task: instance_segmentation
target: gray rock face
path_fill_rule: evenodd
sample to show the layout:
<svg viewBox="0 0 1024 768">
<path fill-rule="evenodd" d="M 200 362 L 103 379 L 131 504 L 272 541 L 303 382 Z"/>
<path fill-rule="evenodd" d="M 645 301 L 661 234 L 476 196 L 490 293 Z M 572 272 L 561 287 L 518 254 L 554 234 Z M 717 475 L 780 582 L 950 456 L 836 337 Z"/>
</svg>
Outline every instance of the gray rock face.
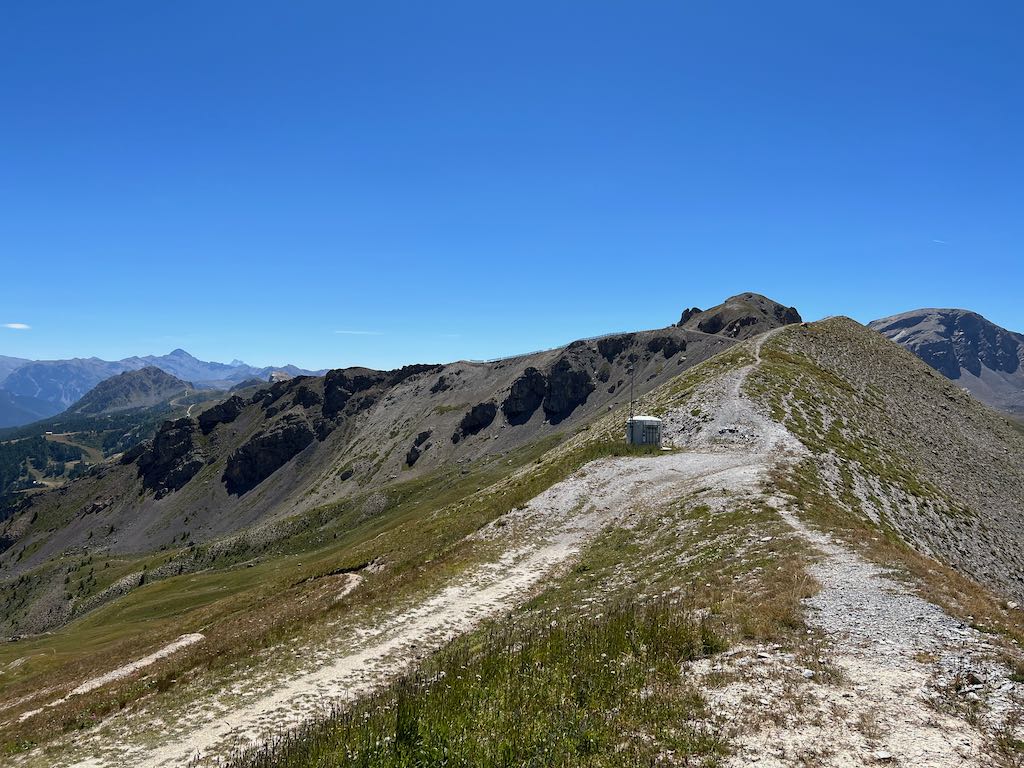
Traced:
<svg viewBox="0 0 1024 768">
<path fill-rule="evenodd" d="M 969 391 L 982 402 L 1013 414 L 1024 414 L 1024 335 L 1009 331 L 989 321 L 979 314 L 961 309 L 921 309 L 873 321 L 868 326 L 907 348 L 930 366 Z"/>
<path fill-rule="evenodd" d="M 222 478 L 230 494 L 241 495 L 255 487 L 316 440 L 315 434 L 306 420 L 295 414 L 288 414 L 255 436 L 230 455 Z"/>
<path fill-rule="evenodd" d="M 485 402 L 473 406 L 464 416 L 459 425 L 458 430 L 452 435 L 452 442 L 457 443 L 464 437 L 477 434 L 492 423 L 497 413 L 497 405 L 493 402 Z"/>
<path fill-rule="evenodd" d="M 205 463 L 205 457 L 195 445 L 193 439 L 198 423 L 190 417 L 164 423 L 151 443 L 143 443 L 134 451 L 125 455 L 121 462 L 136 461 L 138 473 L 145 487 L 154 491 L 158 499 L 181 488 L 194 476 Z"/>
<path fill-rule="evenodd" d="M 547 379 L 537 368 L 531 366 L 525 369 L 523 373 L 511 386 L 509 395 L 502 404 L 502 410 L 509 423 L 513 425 L 519 425 L 527 422 L 541 405 L 548 391 Z"/>
<path fill-rule="evenodd" d="M 323 412 L 325 416 L 335 417 L 342 411 L 354 395 L 369 389 L 382 381 L 384 374 L 366 369 L 350 369 L 331 370 L 325 375 Z"/>
<path fill-rule="evenodd" d="M 433 430 L 426 430 L 419 433 L 414 440 L 413 444 L 406 453 L 406 465 L 410 467 L 414 466 L 422 454 L 429 448 L 430 444 L 424 445 L 431 435 Z"/>
<path fill-rule="evenodd" d="M 209 434 L 217 425 L 230 423 L 238 417 L 246 406 L 246 401 L 238 395 L 234 395 L 226 400 L 206 410 L 198 416 L 198 423 L 203 434 Z"/>
<path fill-rule="evenodd" d="M 553 365 L 547 377 L 548 387 L 543 403 L 544 412 L 551 423 L 556 424 L 568 417 L 576 407 L 583 404 L 596 387 L 591 373 L 579 360 L 567 355 Z"/>
<path fill-rule="evenodd" d="M 703 310 L 697 307 L 692 307 L 684 310 L 682 314 L 679 323 L 676 325 L 683 326 L 694 316 L 700 314 Z"/>
<path fill-rule="evenodd" d="M 667 360 L 686 349 L 686 344 L 685 340 L 666 335 L 664 336 L 657 336 L 648 341 L 647 348 L 651 353 L 661 352 Z"/>
<path fill-rule="evenodd" d="M 609 363 L 614 362 L 615 359 L 633 343 L 634 338 L 634 334 L 622 334 L 620 335 L 603 337 L 597 341 L 597 346 L 599 354 Z"/>
</svg>

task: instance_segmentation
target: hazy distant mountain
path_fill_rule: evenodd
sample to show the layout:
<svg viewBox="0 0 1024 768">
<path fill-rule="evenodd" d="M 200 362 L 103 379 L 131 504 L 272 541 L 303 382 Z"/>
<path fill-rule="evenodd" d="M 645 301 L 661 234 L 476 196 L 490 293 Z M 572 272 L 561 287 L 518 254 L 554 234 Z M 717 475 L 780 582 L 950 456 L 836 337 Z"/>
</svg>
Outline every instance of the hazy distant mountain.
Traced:
<svg viewBox="0 0 1024 768">
<path fill-rule="evenodd" d="M 124 361 L 110 362 L 95 358 L 29 362 L 13 371 L 4 381 L 0 388 L 18 396 L 35 398 L 53 404 L 53 413 L 59 413 L 78 400 L 101 381 L 125 371 L 143 367 L 145 363 L 133 364 L 134 359 Z"/>
<path fill-rule="evenodd" d="M 1024 335 L 1007 330 L 968 310 L 927 308 L 910 311 L 871 322 L 870 327 L 909 349 L 929 365 L 967 390 L 978 399 L 995 408 L 1017 415 L 1024 415 Z"/>
<path fill-rule="evenodd" d="M 19 395 L 0 389 L 0 428 L 20 425 L 30 423 L 54 415 L 62 410 L 60 406 L 48 401 L 37 398 Z"/>
<path fill-rule="evenodd" d="M 229 389 L 239 382 L 254 378 L 266 381 L 271 370 L 284 370 L 295 375 L 319 375 L 323 371 L 309 371 L 289 365 L 258 368 L 236 360 L 229 364 L 201 361 L 180 348 L 167 355 L 124 358 L 118 361 L 107 361 L 96 358 L 77 358 L 66 360 L 32 361 L 0 357 L 0 391 L 10 394 L 0 399 L 0 426 L 16 426 L 63 412 L 104 380 L 122 373 L 154 366 L 173 376 L 202 388 Z"/>
<path fill-rule="evenodd" d="M 191 383 L 183 381 L 153 365 L 141 369 L 122 373 L 102 381 L 69 409 L 75 413 L 96 415 L 150 407 L 167 402 L 176 397 L 188 394 L 194 387 Z"/>
<path fill-rule="evenodd" d="M 18 368 L 30 362 L 29 360 L 0 355 L 0 384 L 6 379 L 8 375 Z"/>
</svg>

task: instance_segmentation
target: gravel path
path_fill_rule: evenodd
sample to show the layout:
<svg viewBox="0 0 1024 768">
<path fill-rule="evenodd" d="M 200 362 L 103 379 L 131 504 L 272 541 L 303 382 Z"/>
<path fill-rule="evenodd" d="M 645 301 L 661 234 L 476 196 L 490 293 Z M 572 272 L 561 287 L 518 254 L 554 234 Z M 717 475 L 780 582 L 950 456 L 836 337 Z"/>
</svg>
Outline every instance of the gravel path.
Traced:
<svg viewBox="0 0 1024 768">
<path fill-rule="evenodd" d="M 473 536 L 497 555 L 416 605 L 312 647 L 278 649 L 297 669 L 276 668 L 274 654 L 245 680 L 192 703 L 186 711 L 140 712 L 116 715 L 94 730 L 80 735 L 61 752 L 33 753 L 18 760 L 18 765 L 87 768 L 164 768 L 187 765 L 197 757 L 200 764 L 213 764 L 218 756 L 274 734 L 382 684 L 411 665 L 419 657 L 484 620 L 505 613 L 527 599 L 577 556 L 582 547 L 607 526 L 646 514 L 694 489 L 694 485 L 736 492 L 755 492 L 764 481 L 768 461 L 751 461 L 750 455 L 718 450 L 666 454 L 642 459 L 616 458 L 595 461 Z"/>
<path fill-rule="evenodd" d="M 798 765 L 833 766 L 899 765 L 934 768 L 954 768 L 996 765 L 986 750 L 989 743 L 979 724 L 989 728 L 1001 726 L 1008 712 L 1024 703 L 1024 686 L 1009 679 L 1009 670 L 995 659 L 997 648 L 983 635 L 915 594 L 910 588 L 821 532 L 809 528 L 782 499 L 767 497 L 794 531 L 821 555 L 808 570 L 821 587 L 807 603 L 807 622 L 824 636 L 828 647 L 826 661 L 838 669 L 846 682 L 839 685 L 820 682 L 791 655 L 778 648 L 754 647 L 713 664 L 697 665 L 696 672 L 736 673 L 739 681 L 709 692 L 713 706 L 732 727 L 738 751 L 729 764 L 735 768 L 751 765 L 778 767 Z M 768 421 L 740 391 L 752 365 L 721 385 L 722 410 L 740 429 L 725 434 L 754 446 L 774 445 L 776 461 L 791 462 L 807 453 L 792 435 L 779 435 L 780 425 Z M 978 719 L 957 713 L 976 705 Z M 758 361 L 766 334 L 754 348 Z M 743 437 L 747 428 L 760 435 Z"/>
</svg>

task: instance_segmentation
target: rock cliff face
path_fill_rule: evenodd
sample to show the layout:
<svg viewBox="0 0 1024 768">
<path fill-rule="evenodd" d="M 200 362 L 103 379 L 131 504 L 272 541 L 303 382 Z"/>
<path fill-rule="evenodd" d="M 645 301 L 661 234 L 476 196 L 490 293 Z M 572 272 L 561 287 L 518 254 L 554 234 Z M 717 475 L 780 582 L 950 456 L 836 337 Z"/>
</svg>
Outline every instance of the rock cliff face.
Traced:
<svg viewBox="0 0 1024 768">
<path fill-rule="evenodd" d="M 198 423 L 204 435 L 208 434 L 220 424 L 228 424 L 234 421 L 246 407 L 247 403 L 242 397 L 235 395 L 199 414 Z"/>
<path fill-rule="evenodd" d="M 508 396 L 502 404 L 502 410 L 510 425 L 520 425 L 526 423 L 541 405 L 547 393 L 547 379 L 537 368 L 530 366 L 524 370 L 523 374 L 513 382 Z"/>
<path fill-rule="evenodd" d="M 316 440 L 316 436 L 306 419 L 296 414 L 287 414 L 254 436 L 228 457 L 223 479 L 229 493 L 239 495 L 251 490 Z"/>
<path fill-rule="evenodd" d="M 157 499 L 183 487 L 205 464 L 205 455 L 195 446 L 194 437 L 198 424 L 194 419 L 184 418 L 173 421 L 165 422 L 151 442 L 143 443 L 123 456 L 122 463 L 137 461 L 137 472 L 146 488 L 155 492 Z"/>
<path fill-rule="evenodd" d="M 457 443 L 464 437 L 477 434 L 492 423 L 497 413 L 497 405 L 493 402 L 484 402 L 474 406 L 465 414 L 452 438 L 452 443 Z"/>
<path fill-rule="evenodd" d="M 960 309 L 920 309 L 873 321 L 868 326 L 907 348 L 934 369 L 956 382 L 985 404 L 1016 415 L 1024 415 L 1024 335 L 1006 330 L 976 313 Z"/>
<path fill-rule="evenodd" d="M 591 371 L 587 364 L 586 355 L 570 346 L 568 353 L 552 366 L 547 377 L 547 393 L 542 404 L 546 416 L 552 424 L 557 424 L 569 416 L 576 408 L 584 403 L 596 387 Z"/>
</svg>

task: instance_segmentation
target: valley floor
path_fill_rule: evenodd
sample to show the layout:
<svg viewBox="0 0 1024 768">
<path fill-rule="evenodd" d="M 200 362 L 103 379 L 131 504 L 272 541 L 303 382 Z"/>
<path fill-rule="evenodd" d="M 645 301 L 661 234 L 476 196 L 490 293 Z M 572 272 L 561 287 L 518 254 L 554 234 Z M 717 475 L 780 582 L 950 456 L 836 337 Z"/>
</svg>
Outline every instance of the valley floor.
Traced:
<svg viewBox="0 0 1024 768">
<path fill-rule="evenodd" d="M 775 517 L 774 533 L 812 553 L 806 562 L 813 595 L 803 601 L 804 638 L 784 643 L 741 641 L 726 653 L 688 664 L 684 672 L 708 701 L 708 727 L 723 735 L 734 750 L 725 765 L 806 766 L 904 765 L 946 767 L 1022 764 L 1012 756 L 1013 718 L 1024 703 L 1024 685 L 1003 662 L 1004 646 L 921 598 L 903 576 L 882 570 L 826 533 L 810 527 L 790 501 L 772 490 L 772 473 L 801 459 L 803 447 L 790 433 L 760 413 L 741 393 L 750 366 L 723 376 L 689 404 L 713 415 L 696 429 L 685 413 L 666 416 L 667 436 L 685 449 L 657 456 L 601 459 L 474 534 L 473 542 L 487 556 L 432 593 L 390 612 L 364 614 L 351 624 L 324 627 L 307 643 L 276 648 L 214 690 L 193 692 L 116 714 L 94 729 L 16 757 L 12 765 L 96 768 L 213 765 L 233 750 L 261 740 L 375 688 L 416 664 L 417 660 L 487 619 L 505 615 L 563 575 L 597 537 L 613 528 L 637 529 L 687 498 L 713 499 L 708 515 L 733 504 L 760 505 Z M 331 584 L 340 593 L 359 588 L 359 574 Z M 680 541 L 695 533 L 695 525 L 682 521 L 671 534 Z M 751 347 L 755 366 L 762 339 Z"/>
</svg>

